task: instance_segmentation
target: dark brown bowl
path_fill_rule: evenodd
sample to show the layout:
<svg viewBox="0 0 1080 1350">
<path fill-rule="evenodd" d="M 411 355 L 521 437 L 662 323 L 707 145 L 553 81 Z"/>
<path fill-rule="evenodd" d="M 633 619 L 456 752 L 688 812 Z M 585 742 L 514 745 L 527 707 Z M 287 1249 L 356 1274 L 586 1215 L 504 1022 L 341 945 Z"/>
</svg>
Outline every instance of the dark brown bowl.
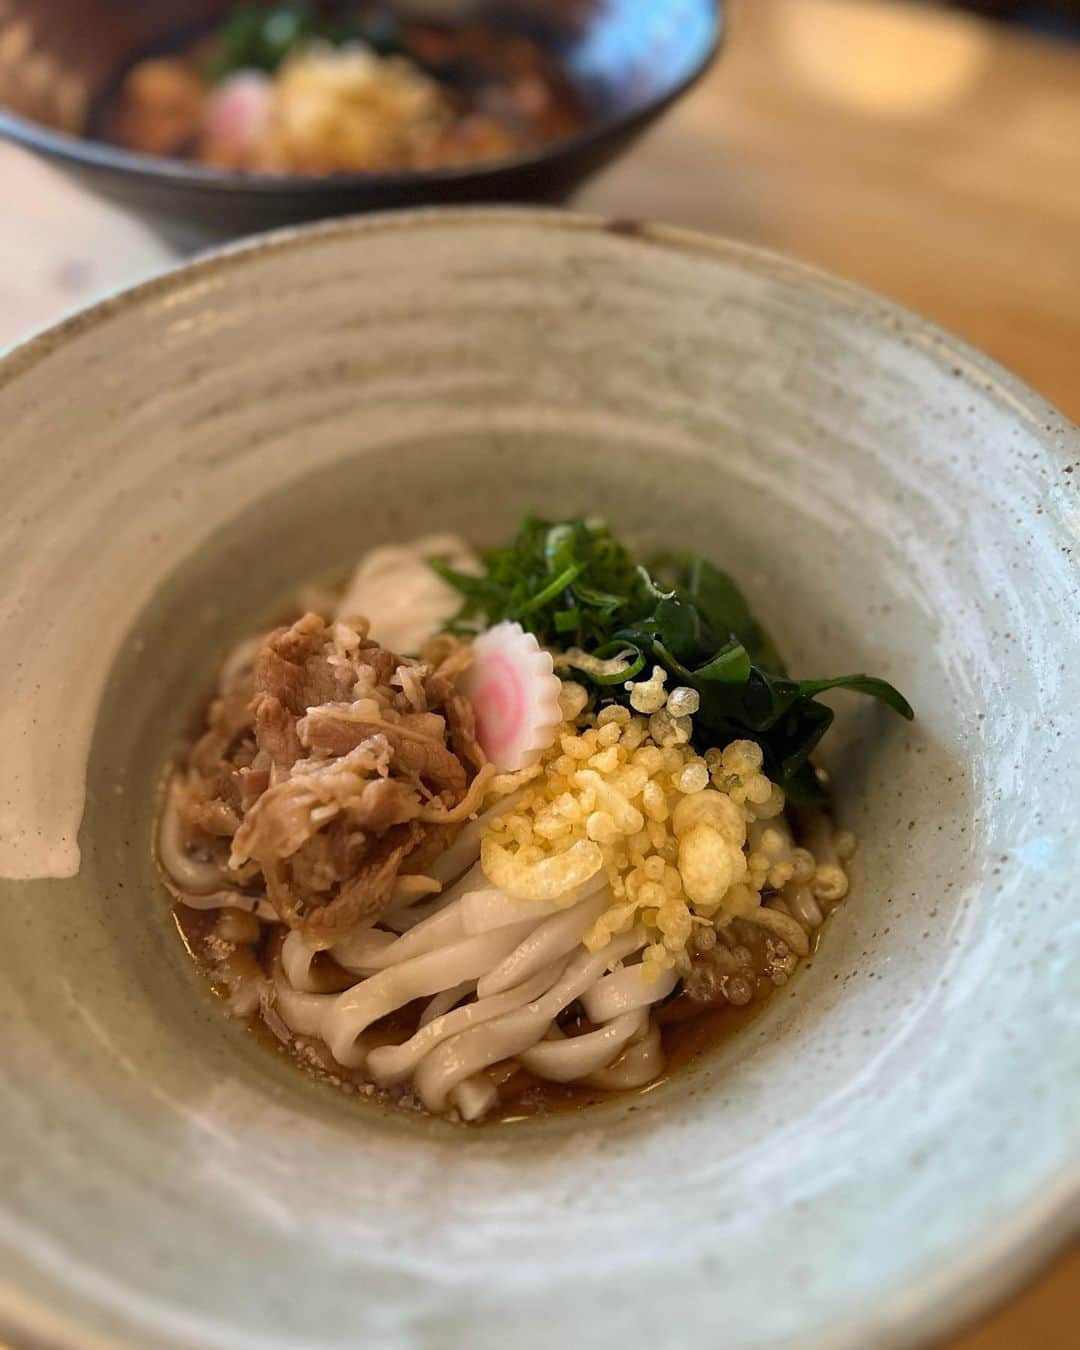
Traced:
<svg viewBox="0 0 1080 1350">
<path fill-rule="evenodd" d="M 428 0 L 395 6 L 412 16 L 467 17 L 528 34 L 558 60 L 583 97 L 589 111 L 585 126 L 576 134 L 520 156 L 457 167 L 393 173 L 360 173 L 321 177 L 249 175 L 133 152 L 80 135 L 95 100 L 127 62 L 162 37 L 223 14 L 234 0 L 16 0 L 0 9 L 0 133 L 47 158 L 100 191 L 163 225 L 228 236 L 304 220 L 374 209 L 476 201 L 561 200 L 584 179 L 608 163 L 704 72 L 719 47 L 722 0 Z"/>
</svg>

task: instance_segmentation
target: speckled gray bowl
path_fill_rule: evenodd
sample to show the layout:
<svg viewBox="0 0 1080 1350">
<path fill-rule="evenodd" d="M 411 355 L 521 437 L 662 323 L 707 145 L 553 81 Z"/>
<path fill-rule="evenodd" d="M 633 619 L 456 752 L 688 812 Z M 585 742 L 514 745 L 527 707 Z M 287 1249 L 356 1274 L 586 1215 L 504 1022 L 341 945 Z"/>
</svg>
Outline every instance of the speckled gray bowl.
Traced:
<svg viewBox="0 0 1080 1350">
<path fill-rule="evenodd" d="M 0 994 L 6 1079 L 1 1120 L 4 1325 L 13 1342 L 69 1346 L 520 1350 L 910 1345 L 1001 1295 L 1065 1238 L 1078 1188 L 1077 880 L 1078 438 L 1047 406 L 970 350 L 879 299 L 776 258 L 674 231 L 621 228 L 568 216 L 498 211 L 385 217 L 278 237 L 204 260 L 98 307 L 11 354 L 0 368 L 0 673 Z M 523 509 L 603 511 L 647 541 L 702 546 L 737 572 L 802 672 L 872 667 L 905 689 L 920 714 L 913 729 L 862 703 L 846 702 L 831 752 L 844 820 L 862 836 L 855 890 L 810 967 L 747 1032 L 669 1086 L 587 1116 L 481 1131 L 390 1115 L 310 1083 L 219 1016 L 183 954 L 149 867 L 152 784 L 226 643 L 295 580 L 343 563 L 376 542 L 451 525 L 482 541 L 500 537 Z"/>
</svg>

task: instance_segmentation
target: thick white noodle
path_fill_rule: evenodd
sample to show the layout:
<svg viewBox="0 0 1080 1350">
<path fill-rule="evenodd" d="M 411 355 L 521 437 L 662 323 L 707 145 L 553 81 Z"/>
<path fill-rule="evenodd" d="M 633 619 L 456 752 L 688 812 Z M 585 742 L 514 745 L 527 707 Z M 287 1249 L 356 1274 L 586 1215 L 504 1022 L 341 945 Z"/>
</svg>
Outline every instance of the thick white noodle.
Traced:
<svg viewBox="0 0 1080 1350">
<path fill-rule="evenodd" d="M 537 971 L 549 965 L 558 957 L 568 954 L 578 945 L 587 930 L 611 903 L 610 891 L 606 889 L 570 908 L 543 920 L 502 962 L 477 983 L 477 997 L 484 998 L 516 986 Z"/>
<path fill-rule="evenodd" d="M 479 934 L 496 929 L 523 916 L 538 920 L 571 907 L 608 885 L 606 874 L 601 870 L 585 882 L 561 895 L 555 900 L 537 901 L 514 898 L 485 882 L 482 889 L 470 889 L 463 897 L 463 915 L 466 933 Z"/>
<path fill-rule="evenodd" d="M 808 955 L 810 948 L 809 939 L 805 928 L 789 914 L 781 912 L 767 904 L 742 916 L 745 920 L 769 931 L 786 943 L 788 947 L 800 957 Z"/>
<path fill-rule="evenodd" d="M 656 980 L 648 981 L 644 978 L 642 965 L 633 965 L 614 972 L 597 981 L 583 996 L 582 1003 L 590 1022 L 600 1025 L 631 1011 L 649 1006 L 667 997 L 678 983 L 679 975 L 674 971 L 662 971 Z"/>
<path fill-rule="evenodd" d="M 532 921 L 528 920 L 489 934 L 464 940 L 441 949 L 420 955 L 378 972 L 337 996 L 335 1006 L 324 1022 L 324 1035 L 334 1057 L 346 1067 L 362 1067 L 367 1057 L 366 1049 L 356 1044 L 356 1038 L 374 1022 L 415 999 L 433 995 L 468 979 L 478 978 L 511 951 L 530 928 Z"/>
<path fill-rule="evenodd" d="M 191 909 L 205 911 L 213 910 L 234 909 L 253 914 L 262 921 L 276 922 L 279 916 L 271 903 L 263 897 L 250 895 L 229 889 L 224 889 L 205 894 L 182 891 L 177 886 L 169 890 L 176 900 Z"/>
<path fill-rule="evenodd" d="M 589 1085 L 607 1091 L 622 1091 L 643 1086 L 659 1077 L 663 1073 L 666 1063 L 659 1029 L 653 1021 L 643 1038 L 635 1042 L 610 1066 L 590 1074 L 584 1081 Z"/>
<path fill-rule="evenodd" d="M 614 963 L 642 947 L 647 938 L 640 926 L 629 933 L 615 938 L 596 954 L 584 949 L 574 957 L 558 982 L 540 998 L 518 1010 L 452 1037 L 426 1056 L 417 1067 L 414 1082 L 418 1094 L 428 1110 L 438 1113 L 445 1111 L 450 1092 L 457 1083 L 501 1060 L 517 1056 L 543 1038 L 555 1016 L 581 995 Z"/>
<path fill-rule="evenodd" d="M 290 986 L 300 992 L 327 992 L 325 985 L 321 990 L 313 969 L 313 963 L 321 948 L 313 948 L 307 944 L 298 930 L 291 930 L 285 938 L 281 950 L 281 962 L 283 970 Z M 376 937 L 384 937 L 387 943 L 394 941 L 393 934 L 372 934 Z"/>
<path fill-rule="evenodd" d="M 461 920 L 460 905 L 450 904 L 400 936 L 391 936 L 390 942 L 384 941 L 382 929 L 364 929 L 334 945 L 331 950 L 334 957 L 345 969 L 362 974 L 386 969 L 403 961 L 442 948 L 467 936 Z"/>
<path fill-rule="evenodd" d="M 639 1038 L 647 1028 L 650 1014 L 642 1007 L 620 1015 L 595 1031 L 578 1036 L 544 1040 L 517 1055 L 519 1062 L 531 1072 L 542 1078 L 561 1083 L 573 1082 L 610 1066 L 635 1038 Z"/>
<path fill-rule="evenodd" d="M 498 1102 L 498 1088 L 486 1074 L 479 1074 L 457 1085 L 451 1095 L 452 1103 L 464 1121 L 478 1120 L 490 1112 Z"/>
<path fill-rule="evenodd" d="M 397 934 L 403 934 L 442 908 L 444 897 L 438 896 L 413 903 L 396 906 L 384 913 L 379 920 L 380 926 Z"/>
<path fill-rule="evenodd" d="M 380 968 L 380 955 L 399 940 L 395 936 L 380 929 L 368 928 L 329 949 L 331 956 L 352 973 L 367 973 Z M 312 970 L 312 964 L 320 949 L 307 944 L 299 931 L 293 930 L 285 937 L 281 954 L 282 965 L 289 983 L 295 989 L 306 992 L 320 992 Z M 352 959 L 347 963 L 339 958 L 340 951 L 346 951 Z"/>
<path fill-rule="evenodd" d="M 478 860 L 450 884 L 445 885 L 438 895 L 419 902 L 411 902 L 403 906 L 393 906 L 391 912 L 395 914 L 400 907 L 408 912 L 411 927 L 416 921 L 416 914 L 430 913 L 457 900 L 470 891 L 489 885 Z"/>
<path fill-rule="evenodd" d="M 437 1018 L 452 1010 L 469 994 L 475 992 L 476 982 L 472 980 L 467 980 L 434 996 L 426 1005 L 418 1020 L 418 1027 L 422 1028 Z"/>
<path fill-rule="evenodd" d="M 323 1025 L 326 1017 L 331 1011 L 337 996 L 333 994 L 317 994 L 295 990 L 283 979 L 277 979 L 274 986 L 274 1008 L 288 1027 L 296 1034 L 314 1037 L 324 1037 Z"/>
<path fill-rule="evenodd" d="M 426 874 L 407 874 L 398 876 L 393 885 L 390 900 L 391 907 L 410 906 L 429 901 L 434 897 L 441 894 L 443 888 L 441 884 Z"/>
<path fill-rule="evenodd" d="M 384 1046 L 371 1051 L 367 1061 L 367 1070 L 378 1084 L 385 1085 L 403 1080 L 412 1074 L 423 1057 L 450 1038 L 515 1010 L 545 994 L 562 975 L 566 962 L 561 961 L 540 972 L 515 989 L 455 1008 L 423 1026 L 408 1040 L 397 1046 Z"/>
<path fill-rule="evenodd" d="M 823 924 L 825 916 L 810 886 L 804 883 L 800 884 L 791 882 L 783 887 L 784 907 L 803 927 L 811 931 L 815 930 Z"/>
<path fill-rule="evenodd" d="M 447 885 L 460 876 L 479 861 L 483 834 L 493 821 L 513 810 L 524 796 L 525 789 L 520 789 L 501 799 L 464 825 L 454 841 L 428 868 L 426 874 Z"/>
<path fill-rule="evenodd" d="M 293 989 L 302 992 L 316 992 L 311 967 L 317 950 L 306 944 L 298 931 L 292 929 L 285 938 L 281 950 L 281 960 L 282 968 L 289 986 Z"/>
<path fill-rule="evenodd" d="M 193 858 L 184 847 L 179 812 L 179 798 L 182 791 L 182 775 L 174 773 L 167 786 L 158 835 L 158 856 L 163 867 L 179 888 L 194 895 L 215 893 L 229 884 L 227 874 L 216 862 Z"/>
<path fill-rule="evenodd" d="M 379 919 L 382 925 L 400 933 L 406 933 L 426 920 L 448 908 L 470 891 L 489 885 L 477 862 L 453 884 L 435 896 L 428 899 L 393 907 Z"/>
</svg>

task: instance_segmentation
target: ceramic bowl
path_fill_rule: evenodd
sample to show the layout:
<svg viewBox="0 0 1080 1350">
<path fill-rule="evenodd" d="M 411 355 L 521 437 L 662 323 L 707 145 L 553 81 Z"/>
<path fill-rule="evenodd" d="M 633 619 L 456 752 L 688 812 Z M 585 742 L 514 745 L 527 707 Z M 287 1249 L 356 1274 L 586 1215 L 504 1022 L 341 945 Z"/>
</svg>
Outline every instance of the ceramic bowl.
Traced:
<svg viewBox="0 0 1080 1350">
<path fill-rule="evenodd" d="M 237 0 L 11 0 L 0 7 L 0 133 L 46 158 L 93 189 L 135 209 L 179 239 L 233 236 L 277 225 L 372 209 L 480 201 L 560 201 L 585 179 L 611 161 L 704 72 L 717 50 L 721 29 L 721 0 L 399 0 L 392 8 L 408 16 L 446 20 L 478 18 L 503 32 L 525 34 L 549 53 L 583 96 L 588 115 L 580 132 L 534 151 L 495 161 L 423 171 L 343 174 L 330 177 L 250 175 L 127 151 L 84 134 L 95 122 L 102 97 L 136 56 L 168 48 L 178 35 L 197 34 L 236 6 Z"/>
<path fill-rule="evenodd" d="M 15 1345 L 503 1350 L 752 1347 L 911 1346 L 1004 1294 L 1066 1238 L 1078 1190 L 1076 831 L 1078 435 L 1037 397 L 958 341 L 874 296 L 774 256 L 672 230 L 506 209 L 378 217 L 281 235 L 198 261 L 104 303 L 14 351 L 0 367 L 0 479 L 5 487 L 0 555 L 0 1018 L 5 1029 L 1 1237 L 6 1285 L 2 1329 Z M 341 567 L 371 545 L 450 526 L 482 543 L 503 537 L 524 509 L 605 513 L 642 542 L 704 548 L 737 574 L 800 673 L 872 668 L 907 692 L 919 715 L 911 727 L 860 700 L 844 700 L 829 754 L 841 820 L 861 838 L 854 888 L 810 964 L 745 1031 L 656 1090 L 585 1113 L 475 1130 L 384 1110 L 308 1080 L 221 1015 L 182 949 L 150 863 L 154 785 L 227 645 L 298 580 Z"/>
</svg>

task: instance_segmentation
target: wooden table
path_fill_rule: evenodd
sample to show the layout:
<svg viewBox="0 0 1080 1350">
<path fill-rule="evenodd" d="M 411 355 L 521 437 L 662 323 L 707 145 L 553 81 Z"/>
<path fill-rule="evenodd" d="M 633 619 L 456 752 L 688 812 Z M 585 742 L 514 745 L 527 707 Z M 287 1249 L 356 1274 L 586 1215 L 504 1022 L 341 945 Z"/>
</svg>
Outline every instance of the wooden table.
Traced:
<svg viewBox="0 0 1080 1350">
<path fill-rule="evenodd" d="M 678 223 L 771 246 L 867 285 L 932 318 L 997 358 L 1073 418 L 1080 421 L 1080 47 L 1059 46 L 953 12 L 871 0 L 727 0 L 729 20 L 726 45 L 709 76 L 628 157 L 582 192 L 578 203 L 587 208 Z"/>
<path fill-rule="evenodd" d="M 874 0 L 728 0 L 729 28 L 725 50 L 710 75 L 630 155 L 579 195 L 578 205 L 597 212 L 670 221 L 774 247 L 866 284 L 935 319 L 995 357 L 1080 421 L 1080 52 L 927 7 Z M 100 204 L 22 153 L 0 144 L 0 178 L 5 202 L 0 231 L 0 346 L 114 287 L 146 276 L 174 257 L 168 247 L 137 222 Z M 1080 1327 L 1080 1252 L 1073 1251 L 1032 1287 L 974 1328 L 947 1341 L 947 1350 L 1072 1350 Z"/>
</svg>

